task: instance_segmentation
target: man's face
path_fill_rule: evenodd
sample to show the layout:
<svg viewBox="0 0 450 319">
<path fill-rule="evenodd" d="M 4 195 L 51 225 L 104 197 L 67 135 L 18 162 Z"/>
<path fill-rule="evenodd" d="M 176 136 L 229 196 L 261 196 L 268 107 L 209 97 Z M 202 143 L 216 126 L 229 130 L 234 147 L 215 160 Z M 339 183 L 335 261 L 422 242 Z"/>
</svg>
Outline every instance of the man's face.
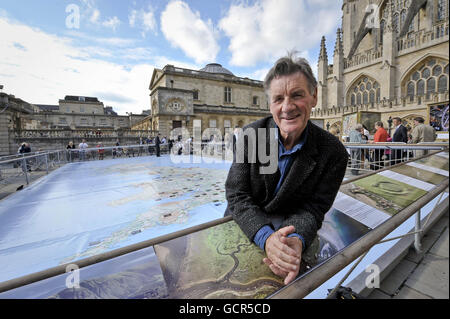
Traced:
<svg viewBox="0 0 450 319">
<path fill-rule="evenodd" d="M 304 130 L 310 117 L 311 111 L 317 102 L 317 90 L 311 95 L 307 79 L 302 73 L 299 72 L 294 74 L 273 79 L 270 85 L 269 92 L 270 111 L 276 123 L 280 129 L 283 138 L 290 136 L 295 139 L 299 138 L 301 134 Z"/>
<path fill-rule="evenodd" d="M 400 123 L 401 122 L 396 119 L 393 119 L 393 123 L 395 127 L 399 125 Z"/>
</svg>

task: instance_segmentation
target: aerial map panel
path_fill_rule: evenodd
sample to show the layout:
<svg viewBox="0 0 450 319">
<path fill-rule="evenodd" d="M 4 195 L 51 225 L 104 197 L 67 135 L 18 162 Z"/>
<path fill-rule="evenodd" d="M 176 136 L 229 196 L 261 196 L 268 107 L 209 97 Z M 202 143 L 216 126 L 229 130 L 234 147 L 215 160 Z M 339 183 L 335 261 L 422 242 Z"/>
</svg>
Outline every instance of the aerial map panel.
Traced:
<svg viewBox="0 0 450 319">
<path fill-rule="evenodd" d="M 126 246 L 223 217 L 226 206 L 224 186 L 230 163 L 172 163 L 169 156 L 157 157 L 144 157 L 86 162 L 79 162 L 68 164 L 46 176 L 29 187 L 0 201 L 0 282 L 8 280 Z"/>
</svg>

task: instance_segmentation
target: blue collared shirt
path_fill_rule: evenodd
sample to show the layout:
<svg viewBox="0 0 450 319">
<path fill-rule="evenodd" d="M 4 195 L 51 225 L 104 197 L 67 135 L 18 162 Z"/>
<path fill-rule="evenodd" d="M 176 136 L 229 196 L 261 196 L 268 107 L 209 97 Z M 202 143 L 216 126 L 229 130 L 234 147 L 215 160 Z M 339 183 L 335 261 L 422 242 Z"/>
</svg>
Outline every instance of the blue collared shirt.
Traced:
<svg viewBox="0 0 450 319">
<path fill-rule="evenodd" d="M 280 178 L 275 190 L 274 195 L 275 196 L 279 190 L 286 177 L 293 162 L 295 157 L 295 153 L 301 150 L 307 139 L 307 130 L 305 129 L 301 137 L 299 142 L 290 150 L 286 150 L 285 146 L 279 137 L 279 129 L 277 128 L 275 137 L 278 141 L 278 167 L 280 171 Z M 265 250 L 265 243 L 268 237 L 276 231 L 269 225 L 265 225 L 259 229 L 255 236 L 253 240 L 262 250 Z M 304 238 L 300 235 L 296 233 L 293 233 L 287 236 L 290 237 L 298 237 L 302 242 L 303 250 L 306 248 Z M 273 225 L 275 229 L 279 228 L 280 224 L 276 225 Z"/>
</svg>

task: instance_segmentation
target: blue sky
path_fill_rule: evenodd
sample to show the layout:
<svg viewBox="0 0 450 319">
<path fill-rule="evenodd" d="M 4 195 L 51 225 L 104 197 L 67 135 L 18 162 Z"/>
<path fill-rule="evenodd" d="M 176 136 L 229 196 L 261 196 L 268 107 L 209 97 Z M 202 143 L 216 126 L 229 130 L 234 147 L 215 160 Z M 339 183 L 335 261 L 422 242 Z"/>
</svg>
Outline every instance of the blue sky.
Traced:
<svg viewBox="0 0 450 319">
<path fill-rule="evenodd" d="M 250 0 L 246 1 L 226 0 L 219 1 L 203 0 L 131 0 L 0 0 L 0 84 L 4 85 L 3 91 L 35 104 L 55 104 L 66 95 L 95 96 L 121 114 L 128 112 L 139 113 L 150 106 L 148 86 L 154 68 L 161 68 L 168 64 L 194 69 L 199 69 L 212 62 L 220 63 L 236 75 L 262 80 L 273 62 L 288 51 L 294 49 L 309 60 L 316 71 L 321 36 L 326 35 L 329 59 L 332 59 L 336 32 L 341 23 L 341 0 Z"/>
</svg>

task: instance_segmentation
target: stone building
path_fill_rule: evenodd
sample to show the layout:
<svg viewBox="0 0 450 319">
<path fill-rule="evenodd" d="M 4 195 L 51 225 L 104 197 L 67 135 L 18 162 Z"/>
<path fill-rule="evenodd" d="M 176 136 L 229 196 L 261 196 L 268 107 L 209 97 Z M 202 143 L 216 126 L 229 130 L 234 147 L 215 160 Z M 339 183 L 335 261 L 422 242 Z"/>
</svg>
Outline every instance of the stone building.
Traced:
<svg viewBox="0 0 450 319">
<path fill-rule="evenodd" d="M 148 116 L 148 111 L 141 114 L 118 115 L 111 107 L 106 106 L 96 98 L 90 97 L 68 96 L 60 100 L 58 105 L 38 105 L 29 103 L 6 93 L 0 93 L 0 156 L 17 153 L 19 143 L 28 142 L 32 145 L 32 151 L 43 150 L 52 150 L 65 148 L 69 141 L 73 141 L 77 145 L 82 139 L 86 139 L 89 145 L 94 146 L 101 141 L 104 146 L 114 145 L 117 140 L 122 144 L 138 144 L 141 138 L 152 134 L 152 132 L 131 130 L 131 126 Z"/>
<path fill-rule="evenodd" d="M 262 82 L 246 78 L 237 77 L 217 63 L 212 63 L 199 70 L 193 70 L 176 67 L 172 65 L 167 65 L 162 69 L 155 69 L 149 85 L 150 95 L 151 115 L 144 120 L 134 125 L 133 129 L 158 131 L 164 136 L 169 136 L 172 130 L 178 128 L 185 128 L 192 137 L 193 127 L 200 128 L 202 132 L 207 128 L 217 128 L 223 135 L 229 130 L 237 126 L 241 127 L 270 114 Z"/>
<path fill-rule="evenodd" d="M 342 11 L 342 26 L 337 31 L 332 61 L 328 61 L 325 38 L 322 39 L 318 64 L 318 104 L 311 116 L 325 128 L 339 130 L 341 135 L 346 135 L 356 122 L 362 122 L 373 129 L 373 121 L 378 120 L 384 121 L 385 127 L 390 127 L 390 117 L 399 116 L 406 125 L 412 126 L 412 118 L 421 116 L 439 131 L 448 131 L 449 39 L 448 25 L 449 21 L 447 0 L 343 0 Z M 439 135 L 443 139 L 448 138 L 448 133 Z"/>
</svg>

